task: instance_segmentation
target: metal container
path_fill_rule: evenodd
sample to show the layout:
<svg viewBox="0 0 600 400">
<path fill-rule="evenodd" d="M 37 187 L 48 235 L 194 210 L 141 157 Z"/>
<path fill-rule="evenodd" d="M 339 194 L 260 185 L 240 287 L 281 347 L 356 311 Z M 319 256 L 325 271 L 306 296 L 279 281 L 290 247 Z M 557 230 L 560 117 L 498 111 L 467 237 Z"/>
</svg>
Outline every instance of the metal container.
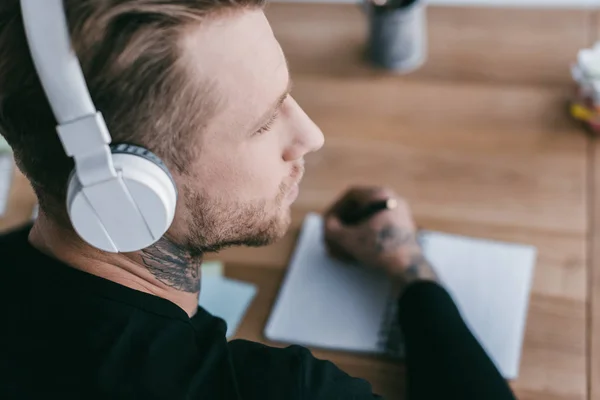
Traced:
<svg viewBox="0 0 600 400">
<path fill-rule="evenodd" d="M 424 0 L 389 0 L 384 3 L 385 0 L 367 0 L 366 7 L 369 18 L 369 31 L 368 58 L 373 64 L 379 67 L 401 73 L 411 72 L 419 68 L 426 61 L 428 48 L 427 40 L 426 6 Z"/>
</svg>

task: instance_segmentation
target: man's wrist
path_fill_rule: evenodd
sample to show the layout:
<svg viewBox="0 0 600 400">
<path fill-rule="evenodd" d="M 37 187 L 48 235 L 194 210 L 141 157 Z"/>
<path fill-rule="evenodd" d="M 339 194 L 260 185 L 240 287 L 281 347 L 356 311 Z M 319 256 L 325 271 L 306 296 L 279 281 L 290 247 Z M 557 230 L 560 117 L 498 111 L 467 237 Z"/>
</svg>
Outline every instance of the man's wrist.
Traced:
<svg viewBox="0 0 600 400">
<path fill-rule="evenodd" d="M 411 284 L 416 282 L 425 281 L 429 281 L 438 282 L 438 278 L 433 268 L 424 255 L 419 245 L 414 248 L 410 249 L 407 253 L 403 254 L 395 261 L 396 265 L 389 269 L 393 277 L 393 278 L 400 287 L 402 291 Z"/>
</svg>

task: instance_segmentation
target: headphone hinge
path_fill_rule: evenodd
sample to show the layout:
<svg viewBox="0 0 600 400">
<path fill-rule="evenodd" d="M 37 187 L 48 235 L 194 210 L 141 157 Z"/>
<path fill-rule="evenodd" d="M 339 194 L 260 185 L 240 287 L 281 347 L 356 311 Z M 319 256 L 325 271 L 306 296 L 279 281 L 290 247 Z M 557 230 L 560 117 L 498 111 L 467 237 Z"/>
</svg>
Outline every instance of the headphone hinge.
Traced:
<svg viewBox="0 0 600 400">
<path fill-rule="evenodd" d="M 113 162 L 110 149 L 108 144 L 112 141 L 101 112 L 96 113 L 65 124 L 59 125 L 57 129 L 59 137 L 68 156 L 73 157 L 76 165 L 76 169 L 79 180 L 84 187 L 108 180 L 116 178 L 117 174 Z"/>
</svg>

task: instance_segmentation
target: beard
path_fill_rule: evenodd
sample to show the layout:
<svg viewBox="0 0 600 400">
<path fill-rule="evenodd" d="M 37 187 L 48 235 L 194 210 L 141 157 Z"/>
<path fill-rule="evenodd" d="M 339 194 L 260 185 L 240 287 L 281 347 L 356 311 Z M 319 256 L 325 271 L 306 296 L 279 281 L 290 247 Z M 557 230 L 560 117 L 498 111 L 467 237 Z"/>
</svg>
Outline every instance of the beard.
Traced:
<svg viewBox="0 0 600 400">
<path fill-rule="evenodd" d="M 284 236 L 291 222 L 291 214 L 290 209 L 284 206 L 284 201 L 289 190 L 288 186 L 282 184 L 279 189 L 279 193 L 273 201 L 261 200 L 246 203 L 222 198 L 213 198 L 205 194 L 195 193 L 188 188 L 184 192 L 186 205 L 191 212 L 191 219 L 188 223 L 188 235 L 183 246 L 192 253 L 204 253 L 217 252 L 228 247 L 237 246 L 259 247 L 271 244 Z"/>
</svg>

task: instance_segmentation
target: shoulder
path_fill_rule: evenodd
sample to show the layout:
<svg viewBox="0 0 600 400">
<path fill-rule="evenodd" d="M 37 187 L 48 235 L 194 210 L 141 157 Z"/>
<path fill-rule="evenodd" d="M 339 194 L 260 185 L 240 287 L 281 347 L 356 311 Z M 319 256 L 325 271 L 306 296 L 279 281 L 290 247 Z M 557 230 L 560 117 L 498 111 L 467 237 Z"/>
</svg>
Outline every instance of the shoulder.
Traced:
<svg viewBox="0 0 600 400">
<path fill-rule="evenodd" d="M 258 383 L 264 380 L 267 385 L 270 382 L 278 382 L 282 384 L 297 386 L 299 384 L 298 378 L 302 373 L 303 363 L 303 359 L 308 351 L 298 346 L 293 346 L 285 348 L 270 347 L 260 343 L 243 340 L 235 340 L 228 343 L 232 360 L 236 373 L 240 379 L 248 379 Z"/>
<path fill-rule="evenodd" d="M 28 264 L 30 254 L 28 240 L 29 229 L 32 227 L 28 226 L 23 228 L 17 229 L 0 235 L 0 256 L 2 259 L 2 269 L 3 279 L 0 280 L 0 286 L 3 282 L 9 288 L 14 288 L 14 282 L 21 278 L 13 275 L 18 274 L 25 276 L 30 272 L 25 268 L 18 268 L 24 264 Z"/>
<path fill-rule="evenodd" d="M 241 340 L 237 340 L 229 343 L 234 364 L 241 384 L 247 380 L 261 383 L 263 388 L 273 385 L 278 386 L 285 386 L 291 391 L 286 394 L 287 398 L 316 399 L 356 399 L 358 400 L 379 398 L 372 394 L 371 384 L 363 380 L 351 377 L 331 362 L 315 358 L 308 349 L 298 346 L 292 346 L 284 348 L 271 347 L 258 343 Z"/>
<path fill-rule="evenodd" d="M 21 250 L 28 246 L 28 239 L 29 233 L 31 229 L 31 224 L 19 227 L 7 232 L 0 234 L 0 250 L 3 253 L 11 254 L 15 252 L 15 250 Z"/>
</svg>

